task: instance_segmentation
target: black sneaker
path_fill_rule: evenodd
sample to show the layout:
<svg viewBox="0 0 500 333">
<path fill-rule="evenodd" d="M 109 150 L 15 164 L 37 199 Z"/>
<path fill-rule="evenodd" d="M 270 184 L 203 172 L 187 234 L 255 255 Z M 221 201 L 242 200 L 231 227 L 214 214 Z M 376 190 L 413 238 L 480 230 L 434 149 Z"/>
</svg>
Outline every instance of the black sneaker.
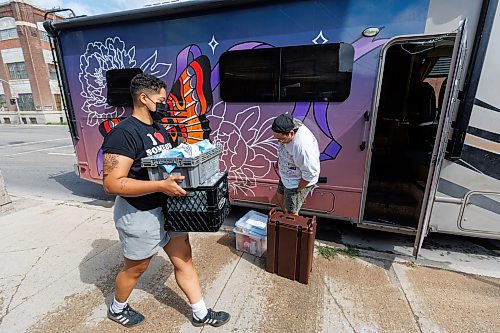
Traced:
<svg viewBox="0 0 500 333">
<path fill-rule="evenodd" d="M 216 312 L 211 309 L 208 309 L 208 314 L 201 320 L 196 319 L 193 315 L 192 322 L 192 324 L 197 327 L 201 327 L 205 325 L 206 324 L 216 327 L 222 326 L 230 320 L 230 314 L 227 313 L 222 311 Z"/>
<path fill-rule="evenodd" d="M 121 313 L 116 313 L 112 312 L 108 307 L 107 317 L 112 320 L 126 327 L 133 327 L 138 325 L 144 322 L 145 318 L 144 316 L 135 310 L 128 304 L 124 308 Z"/>
</svg>

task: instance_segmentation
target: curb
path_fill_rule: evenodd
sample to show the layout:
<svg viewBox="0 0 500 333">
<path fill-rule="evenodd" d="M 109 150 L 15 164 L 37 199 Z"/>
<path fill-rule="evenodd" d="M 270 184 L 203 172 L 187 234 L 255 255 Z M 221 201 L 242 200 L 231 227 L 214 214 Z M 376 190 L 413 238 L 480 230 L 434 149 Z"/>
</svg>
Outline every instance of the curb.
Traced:
<svg viewBox="0 0 500 333">
<path fill-rule="evenodd" d="M 7 191 L 1 170 L 0 171 L 0 214 L 10 212 L 13 208 L 12 201 Z"/>
</svg>

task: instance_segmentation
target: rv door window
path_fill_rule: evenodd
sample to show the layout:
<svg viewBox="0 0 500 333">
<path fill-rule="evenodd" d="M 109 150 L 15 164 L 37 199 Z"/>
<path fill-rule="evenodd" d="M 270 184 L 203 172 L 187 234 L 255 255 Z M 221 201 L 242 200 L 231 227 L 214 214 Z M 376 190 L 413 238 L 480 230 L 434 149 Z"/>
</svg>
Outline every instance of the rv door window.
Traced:
<svg viewBox="0 0 500 333">
<path fill-rule="evenodd" d="M 296 102 L 325 101 L 342 102 L 349 96 L 351 84 L 354 53 L 353 45 L 341 43 L 333 44 L 299 46 L 265 49 L 260 49 L 225 52 L 220 59 L 221 98 L 228 102 Z"/>
</svg>

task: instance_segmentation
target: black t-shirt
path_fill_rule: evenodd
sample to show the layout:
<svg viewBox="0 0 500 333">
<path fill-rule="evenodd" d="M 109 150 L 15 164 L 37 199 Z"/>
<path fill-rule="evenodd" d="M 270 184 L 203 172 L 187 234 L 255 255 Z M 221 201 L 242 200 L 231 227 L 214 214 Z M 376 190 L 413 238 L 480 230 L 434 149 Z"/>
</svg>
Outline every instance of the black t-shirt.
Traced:
<svg viewBox="0 0 500 333">
<path fill-rule="evenodd" d="M 129 178 L 141 180 L 149 180 L 147 168 L 141 168 L 141 158 L 153 155 L 172 148 L 175 145 L 171 142 L 170 137 L 164 127 L 156 123 L 149 125 L 132 116 L 130 116 L 122 121 L 108 133 L 104 139 L 102 147 L 103 153 L 108 153 L 122 155 L 130 158 L 134 160 L 128 175 Z M 154 193 L 136 197 L 123 197 L 126 201 L 139 210 L 150 210 L 161 206 L 161 201 L 165 198 L 163 193 Z"/>
</svg>

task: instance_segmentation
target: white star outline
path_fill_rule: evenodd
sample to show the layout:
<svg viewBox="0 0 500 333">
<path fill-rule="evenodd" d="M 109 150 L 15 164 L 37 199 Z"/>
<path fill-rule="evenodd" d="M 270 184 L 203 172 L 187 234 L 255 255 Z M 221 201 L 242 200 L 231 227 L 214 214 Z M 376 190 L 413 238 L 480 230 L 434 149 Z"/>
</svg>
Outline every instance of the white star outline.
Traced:
<svg viewBox="0 0 500 333">
<path fill-rule="evenodd" d="M 324 37 L 322 29 L 317 36 L 317 37 L 312 40 L 312 41 L 314 44 L 324 44 L 328 42 L 328 39 Z M 319 43 L 318 42 L 318 41 L 322 41 Z"/>
<path fill-rule="evenodd" d="M 212 39 L 211 40 L 208 44 L 211 48 L 214 55 L 215 51 L 216 48 L 219 44 L 216 40 L 214 35 L 212 35 Z"/>
</svg>

